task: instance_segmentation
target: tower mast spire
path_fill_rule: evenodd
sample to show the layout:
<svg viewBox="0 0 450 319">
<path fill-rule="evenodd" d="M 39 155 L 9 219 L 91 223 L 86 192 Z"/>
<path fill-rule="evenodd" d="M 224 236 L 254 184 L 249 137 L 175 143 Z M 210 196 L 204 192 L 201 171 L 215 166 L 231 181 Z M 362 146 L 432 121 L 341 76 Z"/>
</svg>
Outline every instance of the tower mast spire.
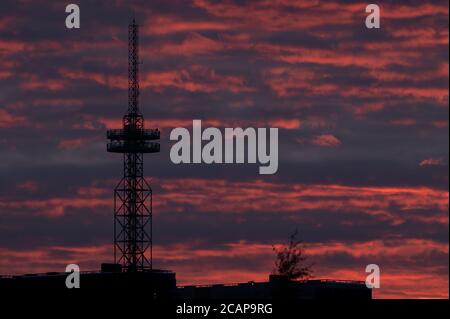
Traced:
<svg viewBox="0 0 450 319">
<path fill-rule="evenodd" d="M 134 19 L 132 23 L 128 28 L 128 75 L 129 73 L 128 82 L 128 97 L 129 101 L 128 106 L 128 113 L 138 115 L 139 113 L 139 28 Z"/>
<path fill-rule="evenodd" d="M 114 190 L 114 262 L 122 265 L 123 271 L 130 272 L 152 270 L 152 191 L 143 174 L 143 154 L 160 152 L 160 144 L 152 141 L 160 139 L 160 131 L 156 129 L 145 129 L 143 116 L 139 108 L 139 27 L 134 20 L 128 27 L 128 109 L 123 118 L 123 128 L 108 130 L 107 135 L 109 142 L 106 147 L 108 152 L 123 153 L 123 177 Z"/>
</svg>

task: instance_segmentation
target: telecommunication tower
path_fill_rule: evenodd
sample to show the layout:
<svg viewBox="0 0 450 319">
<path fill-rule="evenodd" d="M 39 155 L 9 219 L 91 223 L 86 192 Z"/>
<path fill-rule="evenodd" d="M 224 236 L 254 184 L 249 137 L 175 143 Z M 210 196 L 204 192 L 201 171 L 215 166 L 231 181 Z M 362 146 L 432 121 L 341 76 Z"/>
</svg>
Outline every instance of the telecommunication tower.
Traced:
<svg viewBox="0 0 450 319">
<path fill-rule="evenodd" d="M 160 152 L 160 144 L 152 141 L 160 139 L 160 131 L 156 129 L 144 129 L 144 118 L 139 108 L 139 27 L 134 20 L 128 27 L 128 109 L 123 118 L 123 128 L 108 130 L 106 135 L 109 140 L 107 147 L 108 152 L 123 153 L 123 177 L 114 190 L 114 262 L 122 266 L 122 271 L 131 272 L 152 270 L 152 191 L 143 174 L 143 154 Z"/>
</svg>

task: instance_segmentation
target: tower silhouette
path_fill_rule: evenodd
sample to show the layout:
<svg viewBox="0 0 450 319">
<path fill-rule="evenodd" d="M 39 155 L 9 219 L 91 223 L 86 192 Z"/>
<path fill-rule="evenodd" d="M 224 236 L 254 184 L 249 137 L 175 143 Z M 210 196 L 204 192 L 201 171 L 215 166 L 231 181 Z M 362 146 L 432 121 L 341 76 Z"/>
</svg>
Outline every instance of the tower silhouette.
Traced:
<svg viewBox="0 0 450 319">
<path fill-rule="evenodd" d="M 143 153 L 154 153 L 160 151 L 160 144 L 152 141 L 160 139 L 160 131 L 156 129 L 144 129 L 144 118 L 139 108 L 139 27 L 134 20 L 128 27 L 128 109 L 123 118 L 123 128 L 108 130 L 106 135 L 109 140 L 106 151 L 116 153 L 123 153 L 123 177 L 114 190 L 114 262 L 122 266 L 122 271 L 131 272 L 152 270 L 152 191 L 143 174 Z"/>
</svg>

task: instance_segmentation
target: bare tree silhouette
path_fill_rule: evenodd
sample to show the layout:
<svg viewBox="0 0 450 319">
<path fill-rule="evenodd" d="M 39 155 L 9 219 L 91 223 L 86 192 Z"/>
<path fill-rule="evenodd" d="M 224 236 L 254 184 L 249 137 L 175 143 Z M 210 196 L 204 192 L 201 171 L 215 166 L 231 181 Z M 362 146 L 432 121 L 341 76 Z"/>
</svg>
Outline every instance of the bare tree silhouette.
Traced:
<svg viewBox="0 0 450 319">
<path fill-rule="evenodd" d="M 306 264 L 305 262 L 307 258 L 305 255 L 305 246 L 303 241 L 297 239 L 298 231 L 299 230 L 295 230 L 295 232 L 291 234 L 289 244 L 288 244 L 281 248 L 272 247 L 276 254 L 275 266 L 272 274 L 284 276 L 291 280 L 305 280 L 311 278 L 313 272 L 312 268 L 313 264 Z"/>
</svg>

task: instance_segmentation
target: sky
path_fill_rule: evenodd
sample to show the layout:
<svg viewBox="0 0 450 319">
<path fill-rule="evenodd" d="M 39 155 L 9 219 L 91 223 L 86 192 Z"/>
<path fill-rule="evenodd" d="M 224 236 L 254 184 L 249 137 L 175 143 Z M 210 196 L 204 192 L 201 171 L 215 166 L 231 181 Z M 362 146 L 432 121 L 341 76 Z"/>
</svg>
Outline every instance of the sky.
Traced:
<svg viewBox="0 0 450 319">
<path fill-rule="evenodd" d="M 147 128 L 161 129 L 161 153 L 145 155 L 145 174 L 153 187 L 154 267 L 175 270 L 179 285 L 266 281 L 276 259 L 272 247 L 284 244 L 296 228 L 306 245 L 308 260 L 314 264 L 314 278 L 364 281 L 366 264 L 377 264 L 381 270 L 381 288 L 374 291 L 375 298 L 449 298 L 449 28 L 449 1 L 376 1 L 381 8 L 381 29 L 366 29 L 365 1 L 233 0 L 77 1 L 81 11 L 81 29 L 66 29 L 65 1 L 3 0 L 0 7 L 0 274 L 12 274 L 63 271 L 68 263 L 78 263 L 82 270 L 98 270 L 100 263 L 113 260 L 113 189 L 122 175 L 122 156 L 106 152 L 106 129 L 119 127 L 127 106 L 127 26 L 134 15 L 141 28 L 140 103 Z M 258 165 L 244 164 L 235 165 L 173 164 L 170 160 L 170 131 L 176 127 L 192 128 L 192 119 L 201 119 L 205 127 L 279 127 L 279 168 L 275 175 L 258 175 Z"/>
</svg>

